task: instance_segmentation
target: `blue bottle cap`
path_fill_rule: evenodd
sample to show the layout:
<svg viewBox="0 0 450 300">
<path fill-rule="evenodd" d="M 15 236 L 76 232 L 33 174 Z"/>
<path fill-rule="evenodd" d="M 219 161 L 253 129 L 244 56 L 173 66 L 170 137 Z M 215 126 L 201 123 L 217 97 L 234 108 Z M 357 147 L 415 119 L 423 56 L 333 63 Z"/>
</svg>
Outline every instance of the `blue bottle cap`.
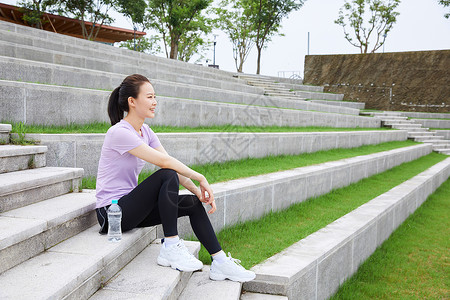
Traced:
<svg viewBox="0 0 450 300">
<path fill-rule="evenodd" d="M 112 200 L 112 204 L 118 204 L 118 200 Z"/>
</svg>

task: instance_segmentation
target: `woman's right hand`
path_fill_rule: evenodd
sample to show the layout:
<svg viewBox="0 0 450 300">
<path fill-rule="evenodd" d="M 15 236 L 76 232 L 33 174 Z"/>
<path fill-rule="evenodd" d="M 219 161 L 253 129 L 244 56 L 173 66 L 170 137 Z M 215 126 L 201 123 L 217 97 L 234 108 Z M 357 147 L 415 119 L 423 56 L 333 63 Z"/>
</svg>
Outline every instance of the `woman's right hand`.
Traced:
<svg viewBox="0 0 450 300">
<path fill-rule="evenodd" d="M 200 195 L 201 197 L 199 198 L 201 202 L 211 205 L 211 209 L 207 212 L 210 214 L 216 211 L 216 206 L 213 192 L 208 183 L 207 179 L 203 176 L 203 178 L 199 183 L 200 191 Z"/>
</svg>

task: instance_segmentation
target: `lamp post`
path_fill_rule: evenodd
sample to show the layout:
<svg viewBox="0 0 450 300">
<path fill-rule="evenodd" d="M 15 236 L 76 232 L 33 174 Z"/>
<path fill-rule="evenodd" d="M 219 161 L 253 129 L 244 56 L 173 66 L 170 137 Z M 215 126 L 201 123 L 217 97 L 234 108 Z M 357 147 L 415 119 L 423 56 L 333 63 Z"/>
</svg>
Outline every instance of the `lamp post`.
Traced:
<svg viewBox="0 0 450 300">
<path fill-rule="evenodd" d="M 214 42 L 213 46 L 214 44 L 213 57 L 213 62 L 214 68 L 216 64 L 215 61 L 215 55 L 216 41 L 216 37 L 219 35 L 215 34 L 213 35 L 214 37 Z"/>
<path fill-rule="evenodd" d="M 136 31 L 137 29 L 135 25 L 134 28 L 134 40 L 133 38 L 134 46 L 134 51 L 136 51 Z"/>
</svg>

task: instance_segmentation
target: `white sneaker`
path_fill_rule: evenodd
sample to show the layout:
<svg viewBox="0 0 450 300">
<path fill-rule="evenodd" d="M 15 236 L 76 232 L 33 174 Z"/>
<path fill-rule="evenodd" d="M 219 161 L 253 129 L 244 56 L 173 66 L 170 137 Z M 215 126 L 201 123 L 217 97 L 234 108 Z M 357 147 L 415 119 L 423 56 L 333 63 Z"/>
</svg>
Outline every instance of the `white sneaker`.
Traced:
<svg viewBox="0 0 450 300">
<path fill-rule="evenodd" d="M 192 254 L 191 254 L 187 248 L 184 244 L 181 238 L 178 243 L 167 247 L 162 243 L 159 255 L 157 259 L 157 263 L 162 266 L 169 266 L 174 269 L 181 271 L 194 271 L 202 269 L 203 263 L 199 260 Z"/>
<path fill-rule="evenodd" d="M 232 258 L 230 253 L 228 251 L 228 256 L 225 262 L 221 263 L 217 262 L 213 259 L 210 270 L 210 279 L 215 280 L 224 280 L 228 278 L 233 281 L 245 282 L 253 280 L 257 276 L 253 271 L 247 270 L 242 266 L 240 264 L 240 260 Z"/>
</svg>

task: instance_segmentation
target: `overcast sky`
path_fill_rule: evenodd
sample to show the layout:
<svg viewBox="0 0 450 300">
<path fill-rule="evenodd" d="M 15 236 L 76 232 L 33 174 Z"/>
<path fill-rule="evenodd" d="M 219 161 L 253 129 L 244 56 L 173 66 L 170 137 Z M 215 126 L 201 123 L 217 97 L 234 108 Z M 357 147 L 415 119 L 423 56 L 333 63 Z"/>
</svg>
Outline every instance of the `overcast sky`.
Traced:
<svg viewBox="0 0 450 300">
<path fill-rule="evenodd" d="M 359 49 L 350 45 L 345 39 L 341 26 L 334 24 L 334 20 L 338 17 L 338 12 L 345 0 L 307 0 L 301 9 L 290 14 L 288 18 L 283 21 L 281 31 L 286 36 L 280 37 L 275 37 L 262 54 L 261 74 L 277 75 L 279 71 L 300 71 L 303 75 L 303 68 L 304 58 L 307 53 L 307 36 L 310 31 L 310 54 L 352 54 L 359 53 Z M 402 0 L 397 10 L 400 14 L 386 40 L 384 51 L 391 52 L 450 49 L 450 19 L 445 19 L 443 15 L 450 10 L 438 5 L 438 0 Z M 223 70 L 236 71 L 232 54 L 232 47 L 225 33 L 217 30 L 212 33 L 218 34 L 216 50 L 216 62 Z M 244 73 L 255 73 L 257 53 L 255 46 L 244 65 Z M 111 25 L 131 29 L 130 22 L 118 14 L 114 14 L 116 21 Z M 16 5 L 17 1 L 13 0 L 3 0 L 4 3 Z M 213 48 L 207 57 L 212 61 L 213 57 Z M 383 52 L 382 47 L 376 52 Z"/>
</svg>

